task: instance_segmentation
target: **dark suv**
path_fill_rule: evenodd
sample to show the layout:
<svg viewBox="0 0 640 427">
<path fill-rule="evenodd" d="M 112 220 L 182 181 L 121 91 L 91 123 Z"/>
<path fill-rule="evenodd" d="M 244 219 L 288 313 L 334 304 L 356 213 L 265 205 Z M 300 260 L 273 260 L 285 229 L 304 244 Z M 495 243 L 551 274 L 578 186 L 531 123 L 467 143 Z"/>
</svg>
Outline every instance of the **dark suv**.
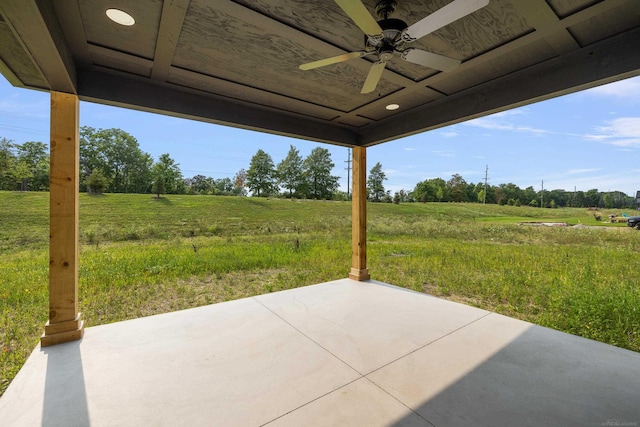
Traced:
<svg viewBox="0 0 640 427">
<path fill-rule="evenodd" d="M 629 227 L 633 227 L 639 230 L 640 230 L 640 216 L 634 216 L 627 218 L 627 224 Z"/>
</svg>

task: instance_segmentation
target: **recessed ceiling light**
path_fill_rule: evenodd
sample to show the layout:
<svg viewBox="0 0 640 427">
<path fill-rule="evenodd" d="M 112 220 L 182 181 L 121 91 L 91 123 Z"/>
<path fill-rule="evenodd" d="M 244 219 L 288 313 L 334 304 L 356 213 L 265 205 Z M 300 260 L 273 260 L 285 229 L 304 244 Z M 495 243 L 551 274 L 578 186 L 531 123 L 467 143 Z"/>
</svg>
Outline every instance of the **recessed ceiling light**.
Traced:
<svg viewBox="0 0 640 427">
<path fill-rule="evenodd" d="M 135 24 L 135 20 L 132 16 L 125 12 L 121 10 L 112 8 L 107 10 L 106 14 L 108 18 L 117 23 L 126 26 L 131 26 Z"/>
<path fill-rule="evenodd" d="M 397 110 L 400 106 L 397 104 L 390 104 L 385 107 L 386 109 L 391 111 L 393 110 Z"/>
</svg>

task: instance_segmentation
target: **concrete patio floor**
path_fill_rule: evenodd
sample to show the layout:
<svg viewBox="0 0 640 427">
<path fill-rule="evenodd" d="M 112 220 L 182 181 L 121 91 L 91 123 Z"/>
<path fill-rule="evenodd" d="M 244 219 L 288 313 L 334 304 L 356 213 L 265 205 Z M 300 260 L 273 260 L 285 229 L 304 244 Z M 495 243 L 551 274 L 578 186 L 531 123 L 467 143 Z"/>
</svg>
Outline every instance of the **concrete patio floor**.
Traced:
<svg viewBox="0 0 640 427">
<path fill-rule="evenodd" d="M 498 426 L 502 425 L 565 426 L 640 425 L 640 354 L 541 327 L 504 316 L 373 281 L 359 282 L 346 279 L 327 283 L 161 315 L 87 328 L 83 340 L 42 349 L 38 346 L 0 400 L 0 425 L 5 426 L 263 426 Z"/>
</svg>

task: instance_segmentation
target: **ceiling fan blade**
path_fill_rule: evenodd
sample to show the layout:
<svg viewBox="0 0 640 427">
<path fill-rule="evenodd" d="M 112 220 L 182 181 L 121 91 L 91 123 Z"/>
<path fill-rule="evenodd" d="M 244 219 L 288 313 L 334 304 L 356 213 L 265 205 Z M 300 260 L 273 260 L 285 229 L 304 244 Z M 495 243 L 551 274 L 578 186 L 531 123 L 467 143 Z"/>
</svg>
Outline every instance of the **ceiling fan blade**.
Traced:
<svg viewBox="0 0 640 427">
<path fill-rule="evenodd" d="M 361 57 L 368 54 L 370 52 L 352 52 L 349 53 L 312 62 L 303 64 L 298 67 L 302 70 L 308 70 L 346 61 L 352 59 Z"/>
<path fill-rule="evenodd" d="M 365 94 L 374 91 L 377 86 L 386 65 L 386 62 L 380 61 L 373 64 L 369 72 L 367 77 L 361 90 L 361 94 Z"/>
<path fill-rule="evenodd" d="M 458 60 L 419 49 L 412 48 L 406 50 L 402 53 L 401 58 L 406 61 L 438 70 L 447 72 L 451 71 L 460 65 L 461 61 Z"/>
<path fill-rule="evenodd" d="M 419 39 L 447 25 L 488 5 L 490 0 L 456 0 L 436 11 L 419 21 L 408 27 L 404 32 L 404 37 L 409 40 L 414 40 Z"/>
<path fill-rule="evenodd" d="M 370 36 L 381 34 L 383 31 L 382 29 L 360 0 L 334 0 L 364 33 Z"/>
</svg>

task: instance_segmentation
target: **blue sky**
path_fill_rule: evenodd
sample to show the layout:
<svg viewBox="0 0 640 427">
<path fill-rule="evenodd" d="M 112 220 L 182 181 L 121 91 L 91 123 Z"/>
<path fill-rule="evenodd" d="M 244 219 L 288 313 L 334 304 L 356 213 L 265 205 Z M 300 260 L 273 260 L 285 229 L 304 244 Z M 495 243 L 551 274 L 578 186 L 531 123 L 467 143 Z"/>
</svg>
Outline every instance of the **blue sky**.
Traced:
<svg viewBox="0 0 640 427">
<path fill-rule="evenodd" d="M 488 165 L 489 183 L 495 185 L 512 182 L 522 188 L 532 186 L 538 191 L 544 179 L 544 189 L 587 190 L 595 187 L 601 191 L 619 190 L 633 196 L 640 187 L 640 76 L 630 79 L 390 142 L 368 149 L 368 169 L 380 161 L 387 176 L 385 188 L 394 191 L 401 189 L 411 190 L 421 180 L 438 177 L 448 180 L 454 172 L 461 174 L 467 182 L 482 182 Z M 315 146 L 329 148 L 335 165 L 334 174 L 340 176 L 341 189 L 346 190 L 346 148 L 141 112 L 81 102 L 80 111 L 80 124 L 98 128 L 119 128 L 131 134 L 137 139 L 141 149 L 156 158 L 166 152 L 178 163 L 185 177 L 201 174 L 215 178 L 232 177 L 240 168 L 248 168 L 252 156 L 261 148 L 270 154 L 276 164 L 285 157 L 291 143 L 306 157 Z M 15 88 L 0 76 L 0 136 L 21 143 L 28 141 L 48 142 L 49 124 L 49 93 Z"/>
</svg>

